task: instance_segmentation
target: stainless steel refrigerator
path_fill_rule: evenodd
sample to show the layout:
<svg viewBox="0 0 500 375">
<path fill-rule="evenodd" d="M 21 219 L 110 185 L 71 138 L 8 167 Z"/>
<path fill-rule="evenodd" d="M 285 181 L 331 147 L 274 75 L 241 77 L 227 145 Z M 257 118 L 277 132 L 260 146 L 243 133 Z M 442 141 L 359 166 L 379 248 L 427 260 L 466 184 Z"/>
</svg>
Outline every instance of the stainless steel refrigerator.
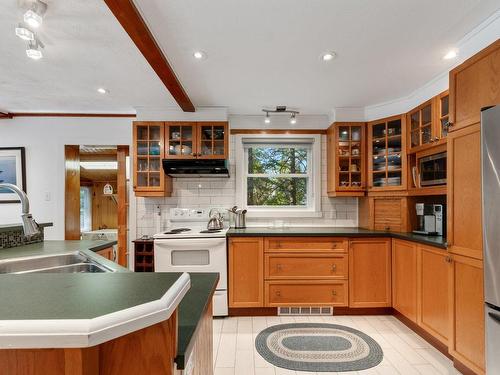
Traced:
<svg viewBox="0 0 500 375">
<path fill-rule="evenodd" d="M 486 368 L 487 374 L 500 374 L 500 357 L 499 353 L 500 345 L 500 104 L 487 109 L 483 109 L 481 115 L 482 173 L 482 201 L 483 223 L 484 270 L 485 314 L 486 344 Z"/>
</svg>

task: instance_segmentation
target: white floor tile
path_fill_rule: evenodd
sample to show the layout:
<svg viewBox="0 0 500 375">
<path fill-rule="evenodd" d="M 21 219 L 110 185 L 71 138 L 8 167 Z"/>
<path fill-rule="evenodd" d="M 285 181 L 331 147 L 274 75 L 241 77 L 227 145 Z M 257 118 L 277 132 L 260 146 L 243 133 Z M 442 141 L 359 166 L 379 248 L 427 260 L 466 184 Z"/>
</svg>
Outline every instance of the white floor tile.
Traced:
<svg viewBox="0 0 500 375">
<path fill-rule="evenodd" d="M 235 374 L 240 375 L 255 375 L 255 371 L 254 360 L 253 350 L 237 350 L 235 357 Z"/>
<path fill-rule="evenodd" d="M 235 364 L 236 346 L 236 341 L 237 335 L 234 333 L 222 333 L 221 335 L 218 352 L 217 354 L 216 367 L 227 367 L 234 368 Z"/>
<path fill-rule="evenodd" d="M 214 373 L 214 375 L 235 375 L 234 368 L 217 368 L 216 366 Z"/>
</svg>

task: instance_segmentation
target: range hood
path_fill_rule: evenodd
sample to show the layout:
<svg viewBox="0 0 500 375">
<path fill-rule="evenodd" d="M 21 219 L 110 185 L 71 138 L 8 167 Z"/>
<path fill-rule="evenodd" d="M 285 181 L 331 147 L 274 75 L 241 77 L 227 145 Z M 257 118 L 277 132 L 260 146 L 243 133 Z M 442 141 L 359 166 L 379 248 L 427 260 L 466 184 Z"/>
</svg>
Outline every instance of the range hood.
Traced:
<svg viewBox="0 0 500 375">
<path fill-rule="evenodd" d="M 171 177 L 180 178 L 194 178 L 198 177 L 202 178 L 207 177 L 213 178 L 214 177 L 229 177 L 229 173 L 226 160 L 213 160 L 215 159 L 207 160 L 200 159 L 186 160 L 181 160 L 163 159 L 163 167 L 166 174 Z"/>
</svg>

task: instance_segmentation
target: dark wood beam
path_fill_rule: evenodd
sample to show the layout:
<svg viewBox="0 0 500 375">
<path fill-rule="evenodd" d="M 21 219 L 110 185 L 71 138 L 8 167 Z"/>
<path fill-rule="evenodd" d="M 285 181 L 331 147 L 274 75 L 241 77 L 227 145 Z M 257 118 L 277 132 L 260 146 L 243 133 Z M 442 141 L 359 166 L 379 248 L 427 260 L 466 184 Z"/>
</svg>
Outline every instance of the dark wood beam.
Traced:
<svg viewBox="0 0 500 375">
<path fill-rule="evenodd" d="M 0 112 L 0 119 L 9 119 L 13 117 L 11 113 L 5 112 Z"/>
<path fill-rule="evenodd" d="M 129 36 L 157 74 L 184 112 L 195 112 L 195 108 L 167 60 L 136 7 L 131 0 L 103 0 L 120 23 Z"/>
</svg>

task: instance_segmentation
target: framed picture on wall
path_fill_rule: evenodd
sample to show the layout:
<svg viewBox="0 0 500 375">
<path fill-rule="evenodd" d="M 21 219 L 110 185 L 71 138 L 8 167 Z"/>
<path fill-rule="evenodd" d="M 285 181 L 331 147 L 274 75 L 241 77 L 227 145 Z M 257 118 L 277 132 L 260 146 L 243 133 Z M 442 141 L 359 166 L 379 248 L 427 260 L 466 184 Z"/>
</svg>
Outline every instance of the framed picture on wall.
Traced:
<svg viewBox="0 0 500 375">
<path fill-rule="evenodd" d="M 16 185 L 24 191 L 26 191 L 26 182 L 25 159 L 25 147 L 9 147 L 7 148 L 0 148 L 0 183 L 10 183 Z M 17 194 L 13 193 L 9 190 L 0 188 L 0 203 L 18 203 L 19 201 Z"/>
</svg>

